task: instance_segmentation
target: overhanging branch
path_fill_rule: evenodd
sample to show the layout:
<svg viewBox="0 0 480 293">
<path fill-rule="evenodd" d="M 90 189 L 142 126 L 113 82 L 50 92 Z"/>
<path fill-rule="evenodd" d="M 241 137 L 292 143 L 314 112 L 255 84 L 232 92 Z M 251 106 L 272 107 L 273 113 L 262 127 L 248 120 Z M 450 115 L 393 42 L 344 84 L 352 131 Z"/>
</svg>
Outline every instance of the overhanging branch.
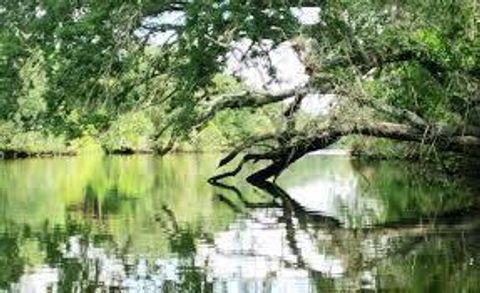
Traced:
<svg viewBox="0 0 480 293">
<path fill-rule="evenodd" d="M 297 95 L 304 95 L 308 93 L 308 90 L 305 86 L 300 88 L 295 88 L 277 92 L 270 92 L 250 91 L 246 90 L 235 93 L 222 95 L 213 98 L 213 102 L 208 105 L 204 106 L 204 109 L 196 120 L 196 124 L 202 124 L 214 117 L 219 112 L 226 109 L 235 109 L 251 107 L 255 108 L 282 101 Z"/>
<path fill-rule="evenodd" d="M 288 166 L 308 153 L 328 147 L 337 141 L 342 137 L 357 134 L 381 138 L 422 143 L 434 143 L 437 148 L 446 151 L 450 151 L 466 153 L 477 156 L 480 156 L 480 137 L 476 136 L 470 136 L 454 135 L 441 129 L 432 127 L 430 128 L 420 129 L 415 126 L 405 124 L 386 122 L 382 122 L 357 124 L 349 126 L 333 126 L 319 130 L 313 134 L 304 133 L 303 137 L 300 133 L 291 143 L 273 151 L 257 154 L 247 154 L 242 161 L 237 167 L 233 173 L 227 173 L 211 178 L 214 179 L 222 179 L 226 177 L 236 175 L 244 164 L 251 161 L 268 160 L 272 162 L 269 166 L 249 176 L 247 180 L 251 182 L 255 182 L 265 180 L 273 176 L 277 176 L 281 172 Z"/>
</svg>

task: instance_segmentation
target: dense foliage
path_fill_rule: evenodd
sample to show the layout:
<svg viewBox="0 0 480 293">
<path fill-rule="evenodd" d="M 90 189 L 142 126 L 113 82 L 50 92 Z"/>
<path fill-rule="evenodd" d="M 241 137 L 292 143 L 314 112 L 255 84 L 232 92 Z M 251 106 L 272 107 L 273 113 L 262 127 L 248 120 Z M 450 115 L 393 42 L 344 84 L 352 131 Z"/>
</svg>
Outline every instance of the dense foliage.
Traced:
<svg viewBox="0 0 480 293">
<path fill-rule="evenodd" d="M 152 1 L 50 1 L 8 0 L 0 3 L 0 149 L 33 152 L 70 152 L 94 142 L 111 151 L 161 149 L 170 143 L 190 149 L 231 146 L 250 137 L 288 128 L 281 105 L 262 106 L 269 103 L 243 102 L 251 93 L 236 79 L 225 75 L 225 57 L 236 41 L 247 38 L 256 44 L 268 39 L 277 44 L 289 40 L 302 56 L 310 79 L 307 88 L 323 93 L 335 94 L 340 106 L 342 124 L 349 124 L 364 118 L 403 122 L 406 118 L 385 110 L 365 114 L 358 108 L 373 101 L 413 113 L 427 126 L 447 126 L 456 134 L 460 128 L 463 134 L 477 133 L 479 111 L 480 45 L 478 36 L 480 7 L 473 0 L 426 1 L 412 0 L 399 2 L 370 0 L 352 1 Z M 294 7 L 307 6 L 318 8 L 319 20 L 311 23 L 303 15 L 296 16 Z M 170 34 L 169 41 L 157 42 L 151 41 L 162 34 Z M 252 54 L 269 56 L 252 46 Z M 296 125 L 304 130 L 312 126 L 309 122 Z M 176 13 L 176 21 L 164 21 Z"/>
</svg>

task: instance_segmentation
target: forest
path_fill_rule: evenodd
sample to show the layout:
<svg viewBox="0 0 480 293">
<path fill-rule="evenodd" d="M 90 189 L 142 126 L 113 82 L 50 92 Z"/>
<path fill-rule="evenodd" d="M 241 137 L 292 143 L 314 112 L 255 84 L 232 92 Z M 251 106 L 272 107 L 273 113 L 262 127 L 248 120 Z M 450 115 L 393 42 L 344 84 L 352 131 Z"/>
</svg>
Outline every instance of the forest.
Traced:
<svg viewBox="0 0 480 293">
<path fill-rule="evenodd" d="M 356 135 L 410 142 L 407 153 L 420 153 L 427 158 L 431 153 L 451 151 L 476 157 L 479 145 L 479 68 L 478 9 L 475 1 L 403 1 L 361 1 L 272 1 L 232 2 L 198 1 L 50 1 L 40 4 L 35 1 L 7 1 L 1 6 L 0 70 L 0 146 L 5 156 L 75 153 L 101 149 L 109 153 L 188 151 L 234 150 L 251 153 L 247 160 L 270 160 L 280 164 L 309 152 L 330 146 L 341 138 Z M 277 76 L 270 52 L 287 42 L 303 65 L 301 76 L 291 87 Z M 248 85 L 237 68 L 228 65 L 233 57 L 264 64 L 267 81 L 254 87 Z M 325 114 L 299 110 L 305 97 L 315 100 L 334 95 Z M 318 10 L 314 17 L 298 16 L 292 7 L 299 6 Z M 243 44 L 242 56 L 231 54 Z M 381 148 L 391 147 L 388 141 L 379 142 Z M 354 139 L 361 149 L 363 140 Z"/>
</svg>

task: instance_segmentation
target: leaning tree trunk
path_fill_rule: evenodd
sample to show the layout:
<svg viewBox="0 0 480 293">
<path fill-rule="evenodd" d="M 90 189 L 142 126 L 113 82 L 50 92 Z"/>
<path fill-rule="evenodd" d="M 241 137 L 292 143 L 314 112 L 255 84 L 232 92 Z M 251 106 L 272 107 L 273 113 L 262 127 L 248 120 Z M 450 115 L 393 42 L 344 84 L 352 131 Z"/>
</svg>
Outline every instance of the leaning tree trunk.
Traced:
<svg viewBox="0 0 480 293">
<path fill-rule="evenodd" d="M 271 161 L 271 164 L 249 176 L 247 180 L 252 183 L 260 182 L 277 176 L 290 165 L 308 153 L 325 148 L 336 142 L 341 138 L 345 136 L 356 134 L 367 136 L 428 144 L 434 144 L 439 150 L 446 151 L 460 152 L 471 156 L 480 157 L 480 137 L 471 135 L 460 135 L 450 129 L 442 128 L 427 127 L 423 129 L 411 125 L 386 122 L 380 122 L 356 125 L 331 127 L 318 132 L 312 135 L 302 134 L 297 133 L 291 138 L 291 143 L 283 145 L 272 151 L 257 154 L 249 153 L 243 157 L 240 163 L 233 171 L 224 173 L 213 177 L 209 180 L 214 181 L 238 174 L 241 170 L 243 165 L 248 162 L 257 162 L 263 160 Z M 227 156 L 221 161 L 220 166 L 227 164 L 234 159 L 236 155 L 240 153 L 239 149 L 235 149 L 232 153 Z"/>
</svg>

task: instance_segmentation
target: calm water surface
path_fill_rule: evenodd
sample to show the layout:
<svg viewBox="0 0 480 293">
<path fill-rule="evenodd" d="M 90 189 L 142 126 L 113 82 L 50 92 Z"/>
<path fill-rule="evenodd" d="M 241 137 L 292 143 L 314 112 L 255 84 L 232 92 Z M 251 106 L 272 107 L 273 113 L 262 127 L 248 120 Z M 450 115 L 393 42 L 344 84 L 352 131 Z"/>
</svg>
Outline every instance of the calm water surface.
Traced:
<svg viewBox="0 0 480 293">
<path fill-rule="evenodd" d="M 213 187 L 205 181 L 216 172 L 218 157 L 201 155 L 179 155 L 160 158 L 145 156 L 123 157 L 88 157 L 0 161 L 0 290 L 8 292 L 305 292 L 371 290 L 392 289 L 412 292 L 480 292 L 480 216 L 457 215 L 459 210 L 479 206 L 478 190 L 437 176 L 424 176 L 422 169 L 397 162 L 366 163 L 339 156 L 309 156 L 295 164 L 277 180 L 276 193 L 272 195 L 249 185 L 239 179 L 231 179 L 224 187 Z"/>
</svg>

